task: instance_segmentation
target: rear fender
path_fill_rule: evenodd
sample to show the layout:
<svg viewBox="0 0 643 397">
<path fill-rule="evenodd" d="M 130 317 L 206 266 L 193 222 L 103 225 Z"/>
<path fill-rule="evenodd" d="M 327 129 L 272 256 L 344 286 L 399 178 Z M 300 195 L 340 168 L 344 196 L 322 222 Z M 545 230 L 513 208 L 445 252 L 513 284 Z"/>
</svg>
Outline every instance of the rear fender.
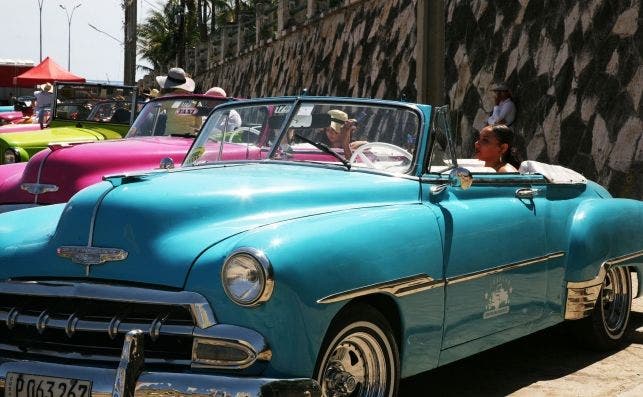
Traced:
<svg viewBox="0 0 643 397">
<path fill-rule="evenodd" d="M 640 263 L 643 256 L 643 202 L 625 199 L 597 199 L 583 202 L 574 213 L 570 229 L 570 242 L 566 273 L 567 301 L 565 315 L 565 319 L 577 319 L 587 317 L 593 309 L 606 273 L 613 266 L 625 266 Z M 641 288 L 639 283 L 639 294 Z"/>
</svg>

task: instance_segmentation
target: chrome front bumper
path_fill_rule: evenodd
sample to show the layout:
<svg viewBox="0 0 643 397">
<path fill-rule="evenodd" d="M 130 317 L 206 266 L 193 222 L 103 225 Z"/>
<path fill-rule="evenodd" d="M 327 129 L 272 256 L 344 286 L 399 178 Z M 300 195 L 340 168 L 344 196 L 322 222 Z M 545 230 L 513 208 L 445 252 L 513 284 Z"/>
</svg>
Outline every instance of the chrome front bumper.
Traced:
<svg viewBox="0 0 643 397">
<path fill-rule="evenodd" d="M 274 396 L 284 397 L 293 396 L 307 396 L 314 397 L 321 396 L 319 384 L 311 379 L 279 379 L 216 375 L 204 373 L 179 373 L 146 371 L 144 367 L 143 344 L 143 331 L 135 330 L 127 334 L 118 368 L 95 367 L 87 365 L 70 365 L 27 360 L 0 358 L 0 395 L 6 395 L 6 381 L 8 373 L 16 373 L 92 381 L 92 396 L 111 396 L 115 397 L 148 396 L 235 397 Z"/>
</svg>

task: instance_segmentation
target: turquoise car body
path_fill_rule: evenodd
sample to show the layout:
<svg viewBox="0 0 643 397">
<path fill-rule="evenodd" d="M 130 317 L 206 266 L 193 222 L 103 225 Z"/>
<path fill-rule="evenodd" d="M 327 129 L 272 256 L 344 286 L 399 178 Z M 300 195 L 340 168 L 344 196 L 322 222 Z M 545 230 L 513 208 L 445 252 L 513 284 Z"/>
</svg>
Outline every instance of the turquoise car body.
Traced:
<svg viewBox="0 0 643 397">
<path fill-rule="evenodd" d="M 275 109 L 285 103 L 295 108 L 322 102 L 337 106 L 347 104 L 399 108 L 418 117 L 413 160 L 403 172 L 353 166 L 350 170 L 337 162 L 290 161 L 272 158 L 258 161 L 192 162 L 179 169 L 110 177 L 77 193 L 69 203 L 0 214 L 0 295 L 27 281 L 111 285 L 156 290 L 187 291 L 204 297 L 219 325 L 230 325 L 258 333 L 268 345 L 272 355 L 252 376 L 263 379 L 312 379 L 327 332 L 341 311 L 357 302 L 369 304 L 384 314 L 391 324 L 399 346 L 401 378 L 440 366 L 569 319 L 586 316 L 573 314 L 570 290 L 597 280 L 607 263 L 626 267 L 640 278 L 643 270 L 643 205 L 640 201 L 612 198 L 604 188 L 588 180 L 553 181 L 548 175 L 536 173 L 493 173 L 472 171 L 473 184 L 467 189 L 454 182 L 451 166 L 437 166 L 439 122 L 445 123 L 443 112 L 430 106 L 386 101 L 304 97 L 275 99 Z M 222 265 L 231 253 L 251 246 L 269 258 L 274 278 L 273 294 L 261 305 L 246 307 L 233 303 L 222 286 Z M 55 253 L 62 247 L 86 247 L 91 246 L 117 248 L 128 253 L 126 258 L 103 264 L 80 265 Z M 232 377 L 247 386 L 243 391 L 259 396 L 242 370 L 204 369 L 200 372 Z M 272 104 L 270 99 L 219 106 L 213 115 L 253 104 Z M 0 379 L 15 368 L 8 356 L 0 350 Z M 187 159 L 202 156 L 198 137 Z M 453 155 L 453 142 L 447 130 L 447 156 Z M 306 383 L 306 390 L 318 394 L 317 383 Z M 580 309 L 593 309 L 593 300 Z M 39 359 L 30 359 L 37 369 Z"/>
</svg>

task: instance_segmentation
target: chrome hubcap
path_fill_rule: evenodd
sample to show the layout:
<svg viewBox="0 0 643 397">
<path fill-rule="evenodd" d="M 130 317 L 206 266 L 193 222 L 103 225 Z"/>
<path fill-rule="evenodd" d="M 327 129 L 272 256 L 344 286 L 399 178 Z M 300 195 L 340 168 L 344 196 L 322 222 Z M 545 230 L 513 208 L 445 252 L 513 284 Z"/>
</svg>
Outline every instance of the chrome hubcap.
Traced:
<svg viewBox="0 0 643 397">
<path fill-rule="evenodd" d="M 601 295 L 601 309 L 606 329 L 612 336 L 619 337 L 625 329 L 629 315 L 629 307 L 631 299 L 631 293 L 628 280 L 630 274 L 626 268 L 619 267 L 610 269 L 607 273 L 605 278 Z"/>
<path fill-rule="evenodd" d="M 360 396 L 379 396 L 384 395 L 388 375 L 385 354 L 377 340 L 370 334 L 359 332 L 347 336 L 336 345 L 330 356 L 323 373 L 322 385 L 322 395 L 329 397 Z"/>
</svg>

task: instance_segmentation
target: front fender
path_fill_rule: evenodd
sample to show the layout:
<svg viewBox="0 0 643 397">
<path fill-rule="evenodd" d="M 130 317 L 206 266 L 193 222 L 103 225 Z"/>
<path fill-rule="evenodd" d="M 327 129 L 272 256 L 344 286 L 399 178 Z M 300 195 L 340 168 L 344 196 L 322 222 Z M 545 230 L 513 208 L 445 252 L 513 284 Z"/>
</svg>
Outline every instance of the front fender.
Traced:
<svg viewBox="0 0 643 397">
<path fill-rule="evenodd" d="M 197 260 L 188 277 L 185 289 L 201 293 L 211 302 L 218 321 L 254 329 L 264 336 L 273 352 L 273 358 L 267 370 L 266 376 L 312 376 L 318 353 L 327 329 L 335 315 L 348 303 L 348 299 L 325 304 L 317 302 L 325 297 L 350 290 L 419 274 L 425 274 L 436 279 L 442 278 L 442 257 L 441 242 L 435 216 L 426 206 L 411 204 L 342 211 L 306 217 L 258 228 L 221 242 L 207 251 Z M 437 360 L 442 329 L 443 301 L 443 288 L 438 288 L 394 298 L 403 324 L 392 324 L 402 330 L 403 373 L 416 373 L 431 366 L 431 359 Z M 240 307 L 230 301 L 221 287 L 220 268 L 227 255 L 238 247 L 253 247 L 263 251 L 273 265 L 275 282 L 272 298 L 259 307 L 249 308 Z"/>
</svg>

